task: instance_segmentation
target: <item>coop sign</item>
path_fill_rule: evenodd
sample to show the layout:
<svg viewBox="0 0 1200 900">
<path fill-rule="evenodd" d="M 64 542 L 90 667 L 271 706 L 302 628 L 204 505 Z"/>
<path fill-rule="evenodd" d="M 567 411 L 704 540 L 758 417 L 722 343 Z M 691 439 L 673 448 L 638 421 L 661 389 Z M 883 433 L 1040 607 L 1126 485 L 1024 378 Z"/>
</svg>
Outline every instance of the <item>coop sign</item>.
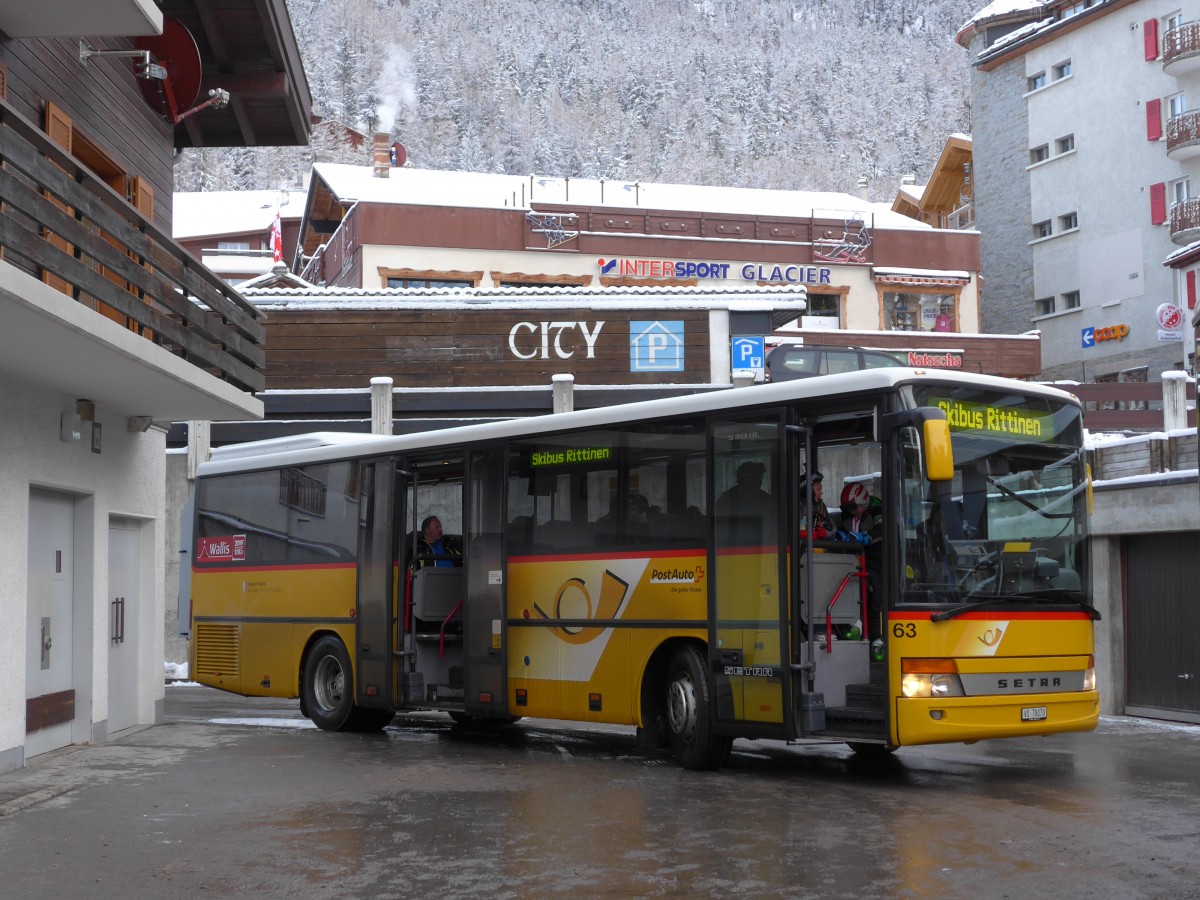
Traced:
<svg viewBox="0 0 1200 900">
<path fill-rule="evenodd" d="M 950 431 L 966 431 L 978 434 L 1020 438 L 1037 441 L 1049 441 L 1053 436 L 1053 429 L 1049 420 L 1049 414 L 1013 406 L 1000 406 L 949 399 L 936 399 L 932 404 L 946 413 Z"/>
<path fill-rule="evenodd" d="M 512 354 L 519 359 L 526 360 L 570 359 L 578 352 L 588 359 L 595 359 L 596 342 L 604 325 L 605 321 L 542 321 L 538 322 L 519 322 L 513 325 L 508 335 L 508 346 Z"/>
</svg>

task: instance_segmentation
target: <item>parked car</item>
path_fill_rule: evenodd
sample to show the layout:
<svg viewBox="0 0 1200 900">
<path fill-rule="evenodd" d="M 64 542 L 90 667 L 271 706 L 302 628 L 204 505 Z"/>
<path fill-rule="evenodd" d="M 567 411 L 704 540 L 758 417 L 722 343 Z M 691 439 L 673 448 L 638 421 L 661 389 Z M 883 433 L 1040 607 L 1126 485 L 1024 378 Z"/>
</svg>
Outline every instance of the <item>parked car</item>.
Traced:
<svg viewBox="0 0 1200 900">
<path fill-rule="evenodd" d="M 780 344 L 768 352 L 765 363 L 765 382 L 782 381 L 881 367 L 899 367 L 904 364 L 896 357 L 884 351 L 855 348 L 840 348 L 791 344 Z"/>
</svg>

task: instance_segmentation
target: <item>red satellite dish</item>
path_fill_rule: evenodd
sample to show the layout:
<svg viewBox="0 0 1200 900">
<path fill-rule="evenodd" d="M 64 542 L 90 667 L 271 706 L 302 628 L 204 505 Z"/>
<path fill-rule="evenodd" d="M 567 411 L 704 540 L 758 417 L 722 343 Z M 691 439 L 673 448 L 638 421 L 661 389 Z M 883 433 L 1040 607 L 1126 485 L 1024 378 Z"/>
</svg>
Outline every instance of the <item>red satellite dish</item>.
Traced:
<svg viewBox="0 0 1200 900">
<path fill-rule="evenodd" d="M 184 25 L 174 18 L 163 16 L 163 34 L 136 38 L 134 45 L 137 50 L 150 50 L 155 64 L 165 70 L 166 78 L 138 77 L 137 83 L 147 104 L 158 113 L 174 123 L 183 112 L 191 108 L 199 95 L 202 77 L 201 59 L 195 39 Z"/>
<path fill-rule="evenodd" d="M 402 143 L 396 142 L 391 145 L 391 153 L 393 166 L 399 167 L 405 164 L 407 157 L 407 152 L 405 147 Z"/>
</svg>

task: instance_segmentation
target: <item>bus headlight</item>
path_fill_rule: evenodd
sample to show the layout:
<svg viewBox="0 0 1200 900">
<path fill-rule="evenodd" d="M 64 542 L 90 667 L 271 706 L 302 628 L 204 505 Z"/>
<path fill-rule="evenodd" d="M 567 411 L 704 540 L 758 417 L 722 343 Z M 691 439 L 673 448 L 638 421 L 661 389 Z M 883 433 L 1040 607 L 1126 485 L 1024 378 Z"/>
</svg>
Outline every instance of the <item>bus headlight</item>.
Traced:
<svg viewBox="0 0 1200 900">
<path fill-rule="evenodd" d="M 902 664 L 902 680 L 901 685 L 902 695 L 907 698 L 935 698 L 961 696 L 965 694 L 953 659 L 903 659 Z"/>
<path fill-rule="evenodd" d="M 1088 667 L 1084 670 L 1082 690 L 1087 691 L 1092 691 L 1096 689 L 1096 680 L 1094 662 L 1094 656 L 1090 656 Z"/>
</svg>

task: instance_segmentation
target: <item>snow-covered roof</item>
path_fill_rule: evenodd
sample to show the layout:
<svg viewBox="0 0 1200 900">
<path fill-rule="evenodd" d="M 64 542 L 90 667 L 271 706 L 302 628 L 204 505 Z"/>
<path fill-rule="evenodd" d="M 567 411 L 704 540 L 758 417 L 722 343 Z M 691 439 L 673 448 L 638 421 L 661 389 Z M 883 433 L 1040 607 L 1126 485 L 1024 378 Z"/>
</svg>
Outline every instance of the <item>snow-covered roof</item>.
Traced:
<svg viewBox="0 0 1200 900">
<path fill-rule="evenodd" d="M 876 227 L 927 230 L 930 226 L 891 211 L 889 202 L 869 202 L 848 193 L 759 189 L 628 181 L 443 171 L 394 166 L 387 177 L 375 177 L 373 167 L 318 162 L 313 171 L 342 202 L 368 202 L 475 208 L 515 208 L 524 210 L 537 205 L 560 204 L 700 212 L 718 214 L 837 218 L 871 217 Z"/>
<path fill-rule="evenodd" d="M 270 229 L 278 207 L 281 219 L 298 220 L 302 217 L 305 203 L 305 191 L 251 190 L 247 191 L 176 192 L 173 198 L 173 237 L 178 240 Z"/>
<path fill-rule="evenodd" d="M 798 315 L 805 310 L 807 291 L 803 285 L 750 286 L 733 289 L 700 286 L 666 287 L 622 287 L 591 291 L 568 287 L 439 288 L 425 289 L 353 289 L 337 287 L 315 287 L 303 289 L 238 288 L 256 308 L 265 311 L 330 309 L 345 310 L 409 310 L 420 309 L 455 310 L 554 308 L 624 309 L 652 306 L 656 309 L 720 309 L 759 311 L 793 308 Z"/>
<path fill-rule="evenodd" d="M 1045 6 L 1044 0 L 994 0 L 965 22 L 958 30 L 959 37 L 965 31 L 986 21 L 1038 11 Z"/>
</svg>

